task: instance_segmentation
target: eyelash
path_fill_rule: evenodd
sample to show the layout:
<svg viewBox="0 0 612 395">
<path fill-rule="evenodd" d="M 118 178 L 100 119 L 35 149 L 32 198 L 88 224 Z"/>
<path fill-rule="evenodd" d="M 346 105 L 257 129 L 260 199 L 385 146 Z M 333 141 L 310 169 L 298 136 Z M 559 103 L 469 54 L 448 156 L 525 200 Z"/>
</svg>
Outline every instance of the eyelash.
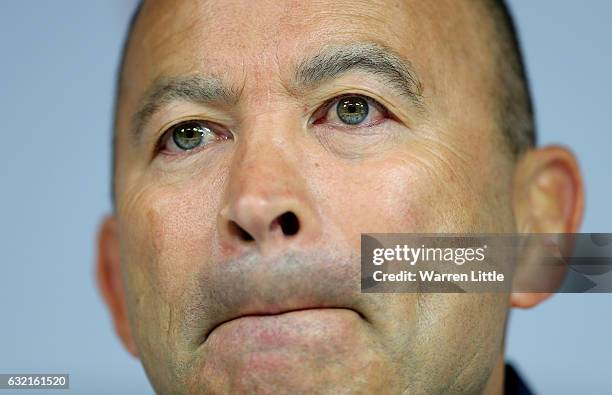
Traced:
<svg viewBox="0 0 612 395">
<path fill-rule="evenodd" d="M 320 124 L 322 119 L 323 119 L 329 114 L 330 110 L 337 110 L 337 106 L 343 99 L 350 98 L 359 98 L 367 102 L 370 108 L 374 109 L 379 112 L 382 119 L 364 124 L 353 125 L 343 124 L 338 124 L 334 126 L 335 128 L 351 129 L 371 127 L 378 125 L 388 119 L 394 119 L 393 116 L 385 106 L 376 100 L 366 95 L 348 93 L 334 97 L 328 100 L 314 112 L 310 123 L 314 125 Z"/>
<path fill-rule="evenodd" d="M 171 141 L 175 146 L 178 145 L 174 141 L 174 133 L 180 126 L 197 125 L 202 129 L 204 128 L 215 134 L 217 138 L 215 142 L 229 140 L 233 140 L 233 135 L 230 131 L 215 123 L 205 120 L 195 118 L 193 119 L 188 119 L 167 127 L 156 144 L 155 153 L 156 155 L 160 153 L 170 156 L 187 154 L 196 152 L 209 146 L 211 144 L 206 144 L 192 148 L 193 149 L 183 150 L 177 146 L 177 151 L 169 151 L 165 146 Z"/>
<path fill-rule="evenodd" d="M 354 94 L 349 93 L 331 98 L 315 110 L 310 119 L 309 125 L 321 125 L 329 116 L 331 111 L 336 110 L 335 116 L 338 117 L 338 104 L 343 100 L 350 98 L 356 98 L 362 100 L 368 104 L 368 111 L 366 117 L 370 117 L 371 109 L 379 113 L 380 119 L 363 124 L 360 122 L 357 124 L 349 124 L 342 122 L 335 124 L 332 128 L 351 129 L 366 128 L 376 126 L 393 117 L 386 107 L 373 98 L 360 94 Z M 187 119 L 166 128 L 162 134 L 156 145 L 155 151 L 155 155 L 162 154 L 169 156 L 190 154 L 206 148 L 212 144 L 205 144 L 186 150 L 177 146 L 177 151 L 170 151 L 165 147 L 170 140 L 176 146 L 173 135 L 177 128 L 191 124 L 198 125 L 209 130 L 218 137 L 214 143 L 227 140 L 233 140 L 233 135 L 230 131 L 215 123 L 209 121 L 198 119 Z"/>
</svg>

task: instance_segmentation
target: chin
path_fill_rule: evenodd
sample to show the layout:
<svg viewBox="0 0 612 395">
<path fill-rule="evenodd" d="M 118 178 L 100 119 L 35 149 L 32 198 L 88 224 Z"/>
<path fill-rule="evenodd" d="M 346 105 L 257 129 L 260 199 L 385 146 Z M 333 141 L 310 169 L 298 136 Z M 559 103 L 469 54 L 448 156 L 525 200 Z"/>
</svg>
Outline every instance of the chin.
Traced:
<svg viewBox="0 0 612 395">
<path fill-rule="evenodd" d="M 358 314 L 347 309 L 313 309 L 313 311 L 301 311 L 272 316 L 256 317 L 245 317 L 228 322 L 216 328 L 202 346 L 198 367 L 191 373 L 193 388 L 207 388 L 193 393 L 270 394 L 291 394 L 394 393 L 388 379 L 393 376 L 389 362 Z"/>
</svg>

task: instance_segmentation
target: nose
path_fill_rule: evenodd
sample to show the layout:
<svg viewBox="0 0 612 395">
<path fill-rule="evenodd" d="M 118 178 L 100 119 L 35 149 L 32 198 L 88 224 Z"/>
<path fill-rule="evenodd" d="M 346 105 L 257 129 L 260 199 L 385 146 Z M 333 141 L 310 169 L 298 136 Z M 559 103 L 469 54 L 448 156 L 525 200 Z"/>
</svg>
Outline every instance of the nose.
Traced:
<svg viewBox="0 0 612 395">
<path fill-rule="evenodd" d="M 299 167 L 299 162 L 289 160 L 287 154 L 284 150 L 269 146 L 264 149 L 247 147 L 237 154 L 231 167 L 227 187 L 225 203 L 220 213 L 220 241 L 226 252 L 233 252 L 254 249 L 265 255 L 291 247 L 303 247 L 316 241 L 320 234 L 320 224 L 312 195 Z"/>
<path fill-rule="evenodd" d="M 300 207 L 289 199 L 277 198 L 266 198 L 252 194 L 248 194 L 236 200 L 232 207 L 226 210 L 226 224 L 229 235 L 234 239 L 243 243 L 255 242 L 262 245 L 281 244 L 299 236 L 300 232 L 304 233 L 305 220 Z"/>
</svg>

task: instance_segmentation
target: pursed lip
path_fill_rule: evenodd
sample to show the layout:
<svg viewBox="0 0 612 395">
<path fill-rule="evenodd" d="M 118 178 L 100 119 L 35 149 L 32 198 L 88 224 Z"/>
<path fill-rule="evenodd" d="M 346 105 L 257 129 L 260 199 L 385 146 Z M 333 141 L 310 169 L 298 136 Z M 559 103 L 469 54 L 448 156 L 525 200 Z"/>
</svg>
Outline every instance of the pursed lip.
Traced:
<svg viewBox="0 0 612 395">
<path fill-rule="evenodd" d="M 308 252 L 287 252 L 282 255 L 263 257 L 258 254 L 252 254 L 228 260 L 222 260 L 201 267 L 201 271 L 192 277 L 194 282 L 184 303 L 186 309 L 183 330 L 186 337 L 199 345 L 205 344 L 211 333 L 224 324 L 247 316 L 276 316 L 299 310 L 322 309 L 344 309 L 353 311 L 367 322 L 372 309 L 371 298 L 360 292 L 361 269 L 359 256 L 341 255 L 339 251 L 326 251 L 320 250 Z"/>
<path fill-rule="evenodd" d="M 312 309 L 342 309 L 351 310 L 368 322 L 369 305 L 367 295 L 361 293 L 360 288 L 361 271 L 358 257 L 335 256 L 318 251 L 317 253 L 290 253 L 274 257 L 248 256 L 220 262 L 209 266 L 195 277 L 196 286 L 190 300 L 186 302 L 188 318 L 185 329 L 198 344 L 204 344 L 212 332 L 225 323 L 247 316 L 269 316 L 285 314 L 292 311 Z"/>
<path fill-rule="evenodd" d="M 348 310 L 353 312 L 366 321 L 368 321 L 361 312 L 352 307 L 340 306 L 329 304 L 315 304 L 303 303 L 293 304 L 289 303 L 285 305 L 271 305 L 260 308 L 245 309 L 244 312 L 241 312 L 235 315 L 229 316 L 211 326 L 205 334 L 203 342 L 205 342 L 213 332 L 223 325 L 241 318 L 252 317 L 262 317 L 279 316 L 287 313 L 307 311 L 310 310 Z"/>
</svg>

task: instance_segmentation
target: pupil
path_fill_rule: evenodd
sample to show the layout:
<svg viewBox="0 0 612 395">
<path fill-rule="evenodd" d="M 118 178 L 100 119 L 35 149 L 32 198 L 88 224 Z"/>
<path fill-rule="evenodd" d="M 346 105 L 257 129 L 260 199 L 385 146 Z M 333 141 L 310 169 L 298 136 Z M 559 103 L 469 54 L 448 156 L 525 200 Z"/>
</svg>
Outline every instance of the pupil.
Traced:
<svg viewBox="0 0 612 395">
<path fill-rule="evenodd" d="M 346 97 L 339 102 L 336 109 L 337 115 L 342 122 L 349 125 L 355 125 L 364 121 L 368 115 L 369 109 L 367 101 L 360 97 L 356 96 Z"/>
</svg>

